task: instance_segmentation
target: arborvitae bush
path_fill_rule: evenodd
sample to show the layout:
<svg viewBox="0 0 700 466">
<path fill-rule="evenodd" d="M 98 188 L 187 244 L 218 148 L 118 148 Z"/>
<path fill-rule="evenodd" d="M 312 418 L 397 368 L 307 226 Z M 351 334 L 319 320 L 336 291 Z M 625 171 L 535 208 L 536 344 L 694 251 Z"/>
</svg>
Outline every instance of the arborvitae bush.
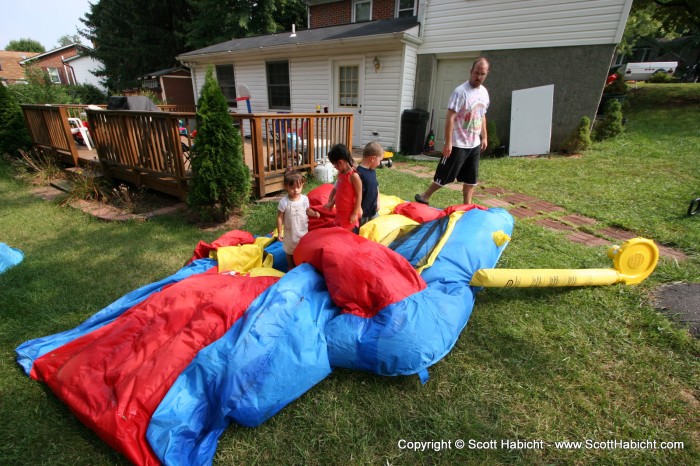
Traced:
<svg viewBox="0 0 700 466">
<path fill-rule="evenodd" d="M 32 146 L 32 141 L 24 120 L 21 108 L 10 93 L 5 85 L 0 84 L 0 155 L 5 153 L 15 156 L 19 149 L 26 149 Z"/>
<path fill-rule="evenodd" d="M 595 139 L 600 141 L 606 139 L 619 135 L 624 131 L 622 120 L 623 117 L 620 102 L 616 100 L 611 100 L 607 102 L 602 120 L 597 123 L 595 127 Z"/>
<path fill-rule="evenodd" d="M 191 167 L 193 172 L 188 195 L 188 204 L 205 219 L 226 220 L 235 208 L 239 207 L 248 200 L 251 187 L 249 168 L 244 164 L 242 139 L 239 130 L 234 128 L 225 98 L 213 75 L 211 66 L 207 71 L 204 85 L 201 92 L 197 117 L 197 135 L 192 151 Z"/>
<path fill-rule="evenodd" d="M 583 116 L 580 120 L 577 126 L 565 143 L 565 147 L 567 151 L 574 153 L 582 152 L 588 149 L 592 145 L 591 136 L 591 121 L 587 116 Z"/>
</svg>

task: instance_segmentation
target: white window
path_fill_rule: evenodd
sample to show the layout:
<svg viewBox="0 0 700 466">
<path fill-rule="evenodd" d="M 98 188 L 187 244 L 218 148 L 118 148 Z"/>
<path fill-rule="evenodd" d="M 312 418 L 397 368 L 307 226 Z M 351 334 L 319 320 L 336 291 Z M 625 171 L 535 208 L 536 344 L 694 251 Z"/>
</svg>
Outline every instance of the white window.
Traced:
<svg viewBox="0 0 700 466">
<path fill-rule="evenodd" d="M 416 15 L 415 9 L 416 5 L 416 0 L 398 0 L 396 3 L 397 10 L 396 13 L 396 17 L 408 17 Z"/>
<path fill-rule="evenodd" d="M 340 66 L 338 70 L 338 102 L 340 107 L 358 107 L 359 103 L 359 66 L 355 65 L 350 66 Z"/>
<path fill-rule="evenodd" d="M 289 61 L 266 62 L 268 97 L 268 104 L 270 109 L 287 110 L 291 110 L 291 97 L 289 73 Z"/>
<path fill-rule="evenodd" d="M 227 102 L 230 107 L 237 107 L 236 96 L 235 75 L 233 65 L 216 65 L 217 82 L 225 97 Z"/>
<path fill-rule="evenodd" d="M 352 12 L 353 16 L 352 21 L 357 22 L 370 21 L 371 19 L 372 4 L 371 0 L 354 0 L 352 6 Z"/>
<path fill-rule="evenodd" d="M 47 72 L 52 83 L 56 83 L 59 84 L 61 83 L 61 78 L 57 68 L 47 68 Z"/>
</svg>

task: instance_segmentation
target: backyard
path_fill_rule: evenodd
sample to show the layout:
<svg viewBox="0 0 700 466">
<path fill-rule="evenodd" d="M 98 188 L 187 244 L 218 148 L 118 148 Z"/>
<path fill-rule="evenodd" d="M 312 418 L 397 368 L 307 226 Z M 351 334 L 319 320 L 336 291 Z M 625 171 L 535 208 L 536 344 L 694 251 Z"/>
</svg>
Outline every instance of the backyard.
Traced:
<svg viewBox="0 0 700 466">
<path fill-rule="evenodd" d="M 692 84 L 640 85 L 627 101 L 625 134 L 597 144 L 583 155 L 483 159 L 475 201 L 483 203 L 489 186 L 532 195 L 565 208 L 546 215 L 554 220 L 574 212 L 597 220 L 600 226 L 627 230 L 683 252 L 686 260 L 663 258 L 650 278 L 638 286 L 618 285 L 586 288 L 484 289 L 477 296 L 473 314 L 453 350 L 430 370 L 430 380 L 423 386 L 417 376 L 389 378 L 339 369 L 257 429 L 230 425 L 219 442 L 215 464 L 408 464 L 425 463 L 494 464 L 517 463 L 556 464 L 699 464 L 700 456 L 700 344 L 684 327 L 653 308 L 652 294 L 664 283 L 700 283 L 700 215 L 686 216 L 689 201 L 700 196 L 700 86 Z M 15 348 L 24 341 L 70 329 L 130 291 L 174 273 L 190 258 L 197 241 L 214 241 L 224 230 L 200 230 L 176 215 L 153 218 L 147 222 L 104 223 L 76 210 L 34 197 L 30 186 L 15 179 L 8 163 L 0 158 L 0 240 L 25 252 L 25 261 L 0 276 L 0 435 L 0 464 L 127 464 L 126 460 L 81 424 L 44 384 L 29 379 L 15 362 Z M 531 219 L 517 219 L 511 241 L 498 264 L 502 268 L 608 268 L 607 246 L 591 247 L 569 241 L 563 233 L 544 228 Z M 404 169 L 379 169 L 380 191 L 410 200 L 430 180 L 407 173 L 407 167 L 429 173 L 436 162 L 402 160 Z M 248 207 L 242 229 L 267 235 L 275 226 L 276 202 Z M 436 208 L 461 203 L 461 192 L 443 188 L 430 201 Z M 406 448 L 409 442 L 446 442 L 423 444 L 424 452 Z M 610 442 L 641 442 L 630 448 Z"/>
</svg>

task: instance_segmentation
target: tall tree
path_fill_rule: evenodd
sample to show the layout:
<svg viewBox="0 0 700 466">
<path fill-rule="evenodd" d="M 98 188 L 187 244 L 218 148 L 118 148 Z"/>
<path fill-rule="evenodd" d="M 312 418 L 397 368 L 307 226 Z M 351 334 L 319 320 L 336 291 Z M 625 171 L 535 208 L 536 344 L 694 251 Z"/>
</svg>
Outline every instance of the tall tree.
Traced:
<svg viewBox="0 0 700 466">
<path fill-rule="evenodd" d="M 302 0 L 188 0 L 192 10 L 192 16 L 186 27 L 186 44 L 189 49 L 196 49 L 237 38 L 279 32 L 291 29 L 291 24 L 304 25 L 306 16 L 306 6 Z"/>
<path fill-rule="evenodd" d="M 184 43 L 183 22 L 177 18 L 190 18 L 188 0 L 102 0 L 90 5 L 90 10 L 81 20 L 86 27 L 79 33 L 96 47 L 88 54 L 103 63 L 104 69 L 95 73 L 105 78 L 104 82 L 108 88 L 116 91 L 137 86 L 136 78 L 150 72 L 176 65 L 176 56 L 185 51 Z"/>
<path fill-rule="evenodd" d="M 81 43 L 81 38 L 80 34 L 68 34 L 61 36 L 57 41 L 58 47 L 61 47 L 69 45 L 76 43 Z"/>
<path fill-rule="evenodd" d="M 44 53 L 46 50 L 43 45 L 39 42 L 29 38 L 22 38 L 18 40 L 11 40 L 4 49 L 7 51 L 14 51 L 29 52 Z"/>
<path fill-rule="evenodd" d="M 657 39 L 662 38 L 673 39 L 685 35 L 691 35 L 696 36 L 700 35 L 700 1 L 696 0 L 634 0 L 627 22 L 623 38 L 618 47 L 620 53 L 629 54 L 636 43 L 642 38 Z"/>
</svg>

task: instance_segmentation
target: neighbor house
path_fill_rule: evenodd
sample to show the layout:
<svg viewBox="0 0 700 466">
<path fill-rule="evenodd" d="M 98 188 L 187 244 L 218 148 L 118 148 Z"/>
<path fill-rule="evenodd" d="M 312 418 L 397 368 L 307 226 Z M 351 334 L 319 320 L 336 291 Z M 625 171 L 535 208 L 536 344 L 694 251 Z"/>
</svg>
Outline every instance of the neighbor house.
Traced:
<svg viewBox="0 0 700 466">
<path fill-rule="evenodd" d="M 0 50 L 0 83 L 4 84 L 25 83 L 26 79 L 25 71 L 20 62 L 33 56 L 38 55 L 38 53 L 32 52 L 8 51 Z"/>
<path fill-rule="evenodd" d="M 56 84 L 68 85 L 77 84 L 91 84 L 97 86 L 102 92 L 106 90 L 101 83 L 99 78 L 95 76 L 94 72 L 102 68 L 102 63 L 84 54 L 91 49 L 79 43 L 73 43 L 27 58 L 19 63 L 24 67 L 38 67 L 47 73 L 51 81 Z"/>
<path fill-rule="evenodd" d="M 89 84 L 94 86 L 104 93 L 107 93 L 107 89 L 104 85 L 101 78 L 95 75 L 95 72 L 104 69 L 103 64 L 99 61 L 83 53 L 66 58 L 62 60 L 67 73 L 68 83 L 73 84 Z"/>
<path fill-rule="evenodd" d="M 436 149 L 442 148 L 447 99 L 454 88 L 468 79 L 470 67 L 477 56 L 486 56 L 491 62 L 491 72 L 485 84 L 492 97 L 487 117 L 496 123 L 501 139 L 508 141 L 511 113 L 511 93 L 516 90 L 554 84 L 551 143 L 553 149 L 559 148 L 583 115 L 594 118 L 616 45 L 621 39 L 632 0 L 430 0 L 307 0 L 309 29 L 232 40 L 182 54 L 177 58 L 191 69 L 195 96 L 199 95 L 207 67 L 212 66 L 231 105 L 235 106 L 236 85 L 247 85 L 253 112 L 314 112 L 317 106 L 328 106 L 331 112 L 351 112 L 355 115 L 353 145 L 360 146 L 377 139 L 386 147 L 399 147 L 403 111 L 415 108 L 426 110 L 433 115 L 429 124 L 436 133 Z"/>
</svg>

